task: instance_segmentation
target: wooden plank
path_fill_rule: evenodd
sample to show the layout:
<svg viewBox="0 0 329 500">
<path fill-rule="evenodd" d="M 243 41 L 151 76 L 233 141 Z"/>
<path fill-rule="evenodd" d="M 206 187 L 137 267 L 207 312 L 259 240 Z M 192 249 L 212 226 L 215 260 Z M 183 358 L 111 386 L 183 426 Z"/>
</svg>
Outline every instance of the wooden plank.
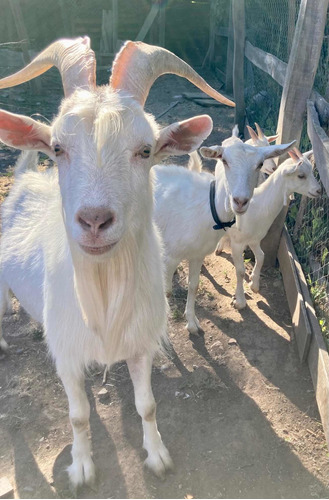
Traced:
<svg viewBox="0 0 329 500">
<path fill-rule="evenodd" d="M 254 65 L 262 70 L 268 74 L 278 83 L 282 86 L 284 85 L 285 77 L 287 68 L 287 64 L 282 61 L 273 55 L 262 50 L 254 46 L 248 41 L 246 41 L 245 48 L 245 55 Z"/>
<path fill-rule="evenodd" d="M 303 291 L 307 290 L 307 285 L 302 271 L 296 255 L 290 238 L 285 228 L 280 242 L 278 253 L 278 257 L 283 278 L 284 285 L 293 325 L 300 358 L 301 362 L 306 361 L 311 341 L 312 332 L 307 313 L 305 303 L 303 297 Z"/>
<path fill-rule="evenodd" d="M 143 41 L 145 37 L 150 29 L 159 11 L 159 5 L 155 4 L 152 4 L 152 6 L 147 17 L 146 18 L 143 25 L 135 39 L 137 41 Z"/>
<path fill-rule="evenodd" d="M 236 105 L 235 110 L 235 122 L 238 126 L 240 133 L 243 133 L 245 124 L 245 111 L 244 88 L 244 62 L 245 40 L 245 4 L 244 0 L 232 0 L 232 16 L 233 24 L 234 42 L 233 75 L 233 88 L 234 100 Z"/>
<path fill-rule="evenodd" d="M 231 94 L 233 91 L 233 70 L 234 48 L 233 26 L 232 13 L 232 7 L 231 0 L 230 0 L 229 11 L 229 15 L 228 38 L 227 52 L 226 67 L 226 77 L 225 88 L 227 92 Z"/>
<path fill-rule="evenodd" d="M 325 345 L 316 315 L 313 307 L 311 298 L 302 272 L 297 258 L 295 255 L 293 259 L 296 266 L 296 272 L 298 279 L 301 293 L 312 335 L 307 357 L 307 361 L 310 371 L 315 392 L 316 399 L 327 443 L 329 446 L 329 355 Z M 280 268 L 282 263 L 282 270 L 287 299 L 289 299 L 289 285 L 291 288 L 292 275 L 285 276 L 285 269 L 287 258 L 288 250 L 284 240 L 286 240 L 287 234 L 285 229 L 283 240 L 280 244 L 279 259 L 280 257 Z"/>
<path fill-rule="evenodd" d="M 308 135 L 311 141 L 314 153 L 315 163 L 321 179 L 321 181 L 325 189 L 328 196 L 329 196 L 329 138 L 321 127 L 319 122 L 319 118 L 313 102 L 309 100 L 307 103 L 307 127 Z"/>
</svg>

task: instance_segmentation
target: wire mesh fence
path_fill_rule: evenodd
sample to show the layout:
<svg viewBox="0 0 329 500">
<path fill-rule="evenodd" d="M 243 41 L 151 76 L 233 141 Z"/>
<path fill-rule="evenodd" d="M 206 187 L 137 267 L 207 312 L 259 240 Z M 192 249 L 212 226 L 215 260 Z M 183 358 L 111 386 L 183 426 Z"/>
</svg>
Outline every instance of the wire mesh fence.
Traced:
<svg viewBox="0 0 329 500">
<path fill-rule="evenodd" d="M 307 279 L 322 331 L 329 345 L 329 200 L 328 195 L 323 188 L 323 194 L 319 199 L 313 200 L 297 195 L 291 205 L 288 213 L 287 222 L 288 229 L 293 241 L 295 249 Z M 301 0 L 246 0 L 246 37 L 255 46 L 274 55 L 283 61 L 288 62 Z M 274 133 L 277 126 L 282 89 L 271 77 L 253 65 L 246 58 L 245 67 L 245 88 L 246 110 L 249 123 L 258 122 L 268 134 Z M 317 91 L 327 99 L 329 98 L 329 15 L 314 86 Z M 307 135 L 306 118 L 299 148 L 304 152 L 312 147 Z M 315 175 L 320 179 L 315 165 Z"/>
</svg>

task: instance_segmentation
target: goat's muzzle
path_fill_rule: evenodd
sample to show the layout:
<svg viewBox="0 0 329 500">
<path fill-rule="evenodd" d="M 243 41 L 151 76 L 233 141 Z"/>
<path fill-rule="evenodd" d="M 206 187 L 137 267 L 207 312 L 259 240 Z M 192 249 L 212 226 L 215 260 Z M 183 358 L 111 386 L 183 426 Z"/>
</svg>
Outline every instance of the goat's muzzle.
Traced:
<svg viewBox="0 0 329 500">
<path fill-rule="evenodd" d="M 234 197 L 233 200 L 233 207 L 232 207 L 235 213 L 242 214 L 247 211 L 249 200 L 249 198 L 242 198 Z"/>
</svg>

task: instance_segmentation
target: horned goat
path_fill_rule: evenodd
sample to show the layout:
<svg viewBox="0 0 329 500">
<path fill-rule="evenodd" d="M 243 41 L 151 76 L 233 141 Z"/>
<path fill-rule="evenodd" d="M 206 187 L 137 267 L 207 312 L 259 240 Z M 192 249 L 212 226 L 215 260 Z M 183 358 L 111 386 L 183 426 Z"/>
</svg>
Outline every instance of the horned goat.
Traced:
<svg viewBox="0 0 329 500">
<path fill-rule="evenodd" d="M 188 295 L 185 312 L 187 321 L 187 330 L 195 335 L 201 327 L 195 313 L 195 302 L 199 281 L 199 275 L 204 258 L 214 251 L 221 234 L 225 234 L 225 226 L 231 225 L 235 214 L 242 214 L 247 211 L 249 202 L 258 178 L 258 172 L 265 159 L 277 156 L 284 153 L 291 148 L 294 142 L 284 145 L 257 147 L 245 144 L 234 135 L 224 141 L 222 146 L 203 147 L 200 152 L 204 157 L 218 159 L 214 177 L 211 173 L 194 171 L 175 165 L 154 167 L 155 175 L 155 202 L 154 219 L 162 235 L 164 246 L 165 280 L 166 292 L 170 295 L 172 288 L 172 278 L 177 265 L 184 259 L 189 261 Z M 220 225 L 215 217 L 219 218 Z M 212 210 L 215 214 L 213 219 Z"/>
<path fill-rule="evenodd" d="M 312 166 L 308 159 L 312 151 L 302 155 L 298 149 L 294 147 L 294 151 L 289 152 L 290 158 L 283 163 L 279 167 L 265 182 L 255 189 L 248 211 L 241 219 L 239 229 L 233 226 L 227 230 L 227 236 L 230 240 L 237 281 L 234 305 L 239 310 L 246 306 L 243 284 L 245 272 L 243 252 L 248 244 L 255 256 L 255 265 L 252 272 L 250 285 L 251 291 L 259 292 L 260 274 L 265 256 L 260 245 L 261 241 L 266 235 L 273 222 L 283 207 L 289 203 L 289 196 L 295 192 L 313 198 L 319 197 L 321 189 L 312 172 Z M 225 242 L 222 237 L 217 247 L 218 253 L 222 252 Z"/>
<path fill-rule="evenodd" d="M 126 42 L 114 62 L 109 86 L 95 87 L 96 60 L 87 37 L 73 40 L 59 40 L 51 45 L 19 72 L 0 81 L 0 88 L 18 85 L 56 66 L 61 72 L 65 96 L 58 115 L 50 126 L 21 115 L 0 111 L 0 141 L 19 149 L 43 151 L 57 162 L 58 167 L 43 173 L 32 171 L 20 174 L 3 206 L 3 233 L 1 245 L 0 311 L 3 315 L 8 288 L 12 290 L 28 313 L 43 324 L 48 345 L 68 397 L 70 418 L 73 430 L 72 463 L 68 469 L 72 486 L 95 481 L 95 468 L 91 457 L 88 433 L 90 408 L 84 387 L 84 368 L 94 361 L 108 365 L 126 359 L 134 387 L 136 408 L 142 419 L 144 438 L 143 444 L 148 453 L 146 464 L 160 477 L 172 466 L 172 461 L 157 429 L 155 403 L 150 383 L 152 359 L 166 337 L 166 302 L 163 284 L 160 239 L 152 219 L 153 198 L 151 166 L 170 154 L 185 154 L 197 148 L 212 130 L 212 120 L 206 115 L 192 118 L 160 129 L 151 115 L 144 112 L 143 108 L 152 83 L 162 74 L 172 73 L 186 78 L 212 97 L 230 106 L 235 104 L 211 88 L 191 67 L 167 50 L 138 42 Z"/>
</svg>

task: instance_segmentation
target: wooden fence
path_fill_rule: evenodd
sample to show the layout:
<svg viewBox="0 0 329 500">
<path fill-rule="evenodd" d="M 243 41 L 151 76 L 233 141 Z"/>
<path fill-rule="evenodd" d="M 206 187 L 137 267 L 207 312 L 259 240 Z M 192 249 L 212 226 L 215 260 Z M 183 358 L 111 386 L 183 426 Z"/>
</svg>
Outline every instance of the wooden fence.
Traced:
<svg viewBox="0 0 329 500">
<path fill-rule="evenodd" d="M 231 16 L 232 24 L 222 36 L 228 36 L 228 61 L 226 75 L 228 87 L 233 80 L 233 93 L 236 104 L 235 121 L 239 126 L 240 133 L 244 135 L 246 117 L 244 95 L 244 76 L 243 71 L 245 59 L 269 75 L 283 88 L 277 130 L 279 136 L 278 143 L 285 143 L 296 139 L 298 147 L 307 110 L 307 132 L 313 148 L 316 165 L 324 188 L 329 197 L 329 139 L 320 125 L 320 121 L 328 122 L 329 104 L 312 88 L 322 46 L 328 6 L 328 1 L 301 0 L 300 9 L 293 39 L 288 63 L 283 62 L 272 54 L 268 53 L 253 45 L 245 38 L 245 23 L 244 0 L 231 0 Z M 329 357 L 307 287 L 306 281 L 284 223 L 288 209 L 284 209 L 277 218 L 262 244 L 268 265 L 273 265 L 278 256 L 301 360 L 308 362 L 314 386 L 319 409 L 327 441 L 329 445 Z M 233 47 L 233 66 L 229 60 Z"/>
</svg>

